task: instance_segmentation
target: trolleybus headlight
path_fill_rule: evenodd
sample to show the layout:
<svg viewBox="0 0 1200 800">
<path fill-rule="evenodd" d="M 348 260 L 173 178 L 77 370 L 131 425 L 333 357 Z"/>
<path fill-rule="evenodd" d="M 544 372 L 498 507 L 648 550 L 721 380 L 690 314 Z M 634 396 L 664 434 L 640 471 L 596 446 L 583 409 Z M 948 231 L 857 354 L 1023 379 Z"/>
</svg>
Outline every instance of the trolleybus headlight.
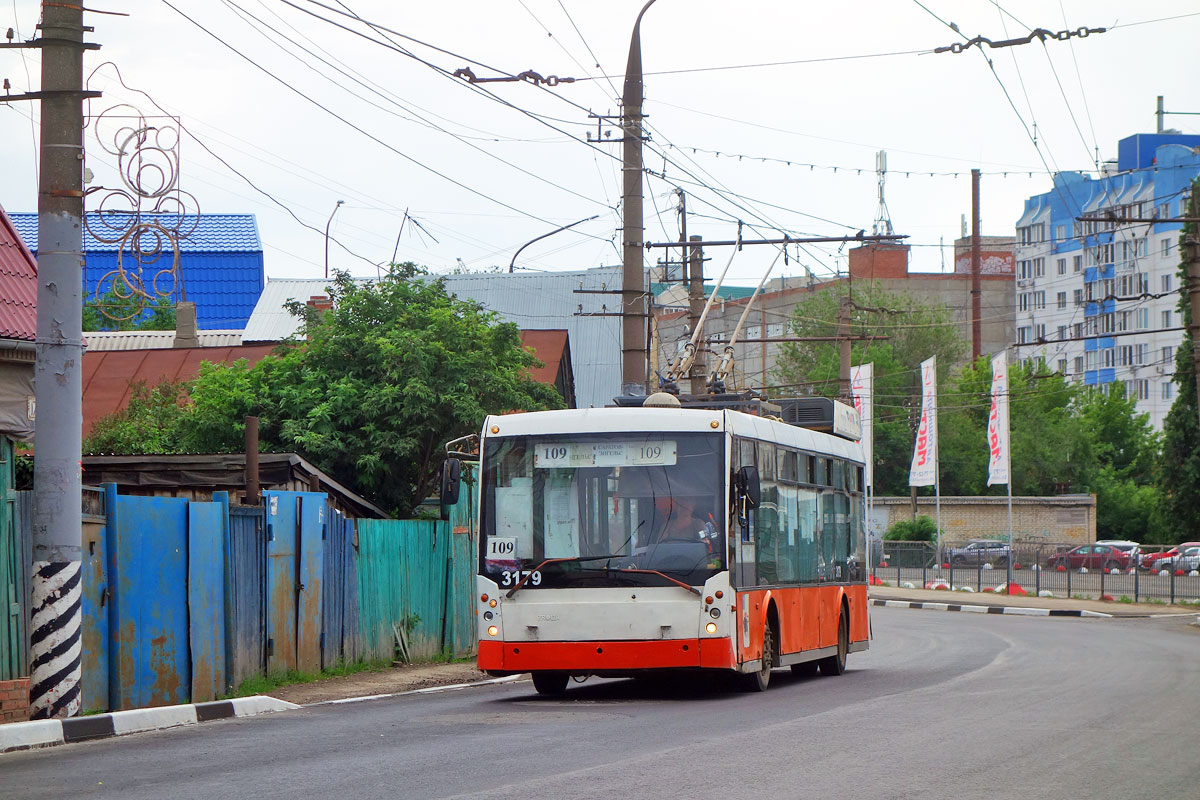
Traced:
<svg viewBox="0 0 1200 800">
<path fill-rule="evenodd" d="M 490 611 L 486 611 L 483 616 L 484 616 L 485 620 L 489 620 L 493 619 L 494 614 Z"/>
<path fill-rule="evenodd" d="M 709 610 L 710 616 L 714 619 L 720 618 L 720 610 L 715 607 Z"/>
<path fill-rule="evenodd" d="M 489 626 L 488 630 L 488 634 L 493 637 L 498 636 L 498 627 L 493 625 L 494 626 Z"/>
<path fill-rule="evenodd" d="M 717 631 L 717 625 L 712 622 L 706 624 L 706 632 L 710 634 L 715 634 Z"/>
</svg>

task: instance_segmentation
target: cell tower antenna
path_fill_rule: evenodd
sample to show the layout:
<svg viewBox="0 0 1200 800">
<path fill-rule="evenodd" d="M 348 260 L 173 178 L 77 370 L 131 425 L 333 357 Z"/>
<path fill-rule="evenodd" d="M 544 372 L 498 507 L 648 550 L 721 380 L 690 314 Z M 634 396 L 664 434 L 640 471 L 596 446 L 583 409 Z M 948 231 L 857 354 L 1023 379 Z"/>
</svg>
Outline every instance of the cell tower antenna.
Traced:
<svg viewBox="0 0 1200 800">
<path fill-rule="evenodd" d="M 893 228 L 885 198 L 885 182 L 887 166 L 886 151 L 882 150 L 876 154 L 876 169 L 878 181 L 878 208 L 873 228 L 874 235 L 893 235 Z"/>
</svg>

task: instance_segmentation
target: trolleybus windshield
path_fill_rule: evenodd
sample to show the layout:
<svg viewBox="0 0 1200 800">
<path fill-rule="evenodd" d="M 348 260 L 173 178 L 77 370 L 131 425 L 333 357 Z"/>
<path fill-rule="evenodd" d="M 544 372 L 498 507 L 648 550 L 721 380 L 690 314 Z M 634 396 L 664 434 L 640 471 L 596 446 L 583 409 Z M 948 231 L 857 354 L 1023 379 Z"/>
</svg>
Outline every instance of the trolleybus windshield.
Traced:
<svg viewBox="0 0 1200 800">
<path fill-rule="evenodd" d="M 673 585 L 669 577 L 696 587 L 726 566 L 723 439 L 720 434 L 619 432 L 609 433 L 492 438 L 485 442 L 482 465 L 482 484 L 480 572 L 504 587 L 512 587 L 525 578 L 521 588 Z"/>
</svg>

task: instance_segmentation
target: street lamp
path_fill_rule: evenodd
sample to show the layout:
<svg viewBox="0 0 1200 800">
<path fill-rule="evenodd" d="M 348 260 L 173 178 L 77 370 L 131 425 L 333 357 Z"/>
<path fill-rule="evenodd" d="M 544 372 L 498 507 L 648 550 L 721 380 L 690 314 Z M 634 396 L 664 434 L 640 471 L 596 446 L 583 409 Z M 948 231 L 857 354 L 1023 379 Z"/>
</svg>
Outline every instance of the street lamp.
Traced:
<svg viewBox="0 0 1200 800">
<path fill-rule="evenodd" d="M 325 279 L 329 278 L 329 234 L 332 221 L 340 206 L 344 204 L 345 200 L 338 200 L 333 211 L 328 219 L 325 231 Z"/>
<path fill-rule="evenodd" d="M 585 219 L 580 220 L 558 228 L 550 232 L 537 237 L 521 246 L 514 254 L 510 262 L 509 273 L 513 273 L 516 258 L 525 248 L 534 243 L 550 236 L 554 234 L 591 220 L 597 219 L 600 215 L 597 214 Z"/>
</svg>

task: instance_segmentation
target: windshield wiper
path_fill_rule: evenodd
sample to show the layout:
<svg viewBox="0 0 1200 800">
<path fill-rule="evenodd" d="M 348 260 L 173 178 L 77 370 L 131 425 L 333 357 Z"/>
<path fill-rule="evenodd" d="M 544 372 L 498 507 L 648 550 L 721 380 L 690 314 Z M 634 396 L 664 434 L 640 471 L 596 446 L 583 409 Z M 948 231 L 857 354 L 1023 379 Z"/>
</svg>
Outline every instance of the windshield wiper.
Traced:
<svg viewBox="0 0 1200 800">
<path fill-rule="evenodd" d="M 685 589 L 699 596 L 701 593 L 698 589 L 684 582 L 657 570 L 632 568 L 626 568 L 622 569 L 612 570 L 614 572 L 651 574 L 660 576 Z"/>
</svg>

